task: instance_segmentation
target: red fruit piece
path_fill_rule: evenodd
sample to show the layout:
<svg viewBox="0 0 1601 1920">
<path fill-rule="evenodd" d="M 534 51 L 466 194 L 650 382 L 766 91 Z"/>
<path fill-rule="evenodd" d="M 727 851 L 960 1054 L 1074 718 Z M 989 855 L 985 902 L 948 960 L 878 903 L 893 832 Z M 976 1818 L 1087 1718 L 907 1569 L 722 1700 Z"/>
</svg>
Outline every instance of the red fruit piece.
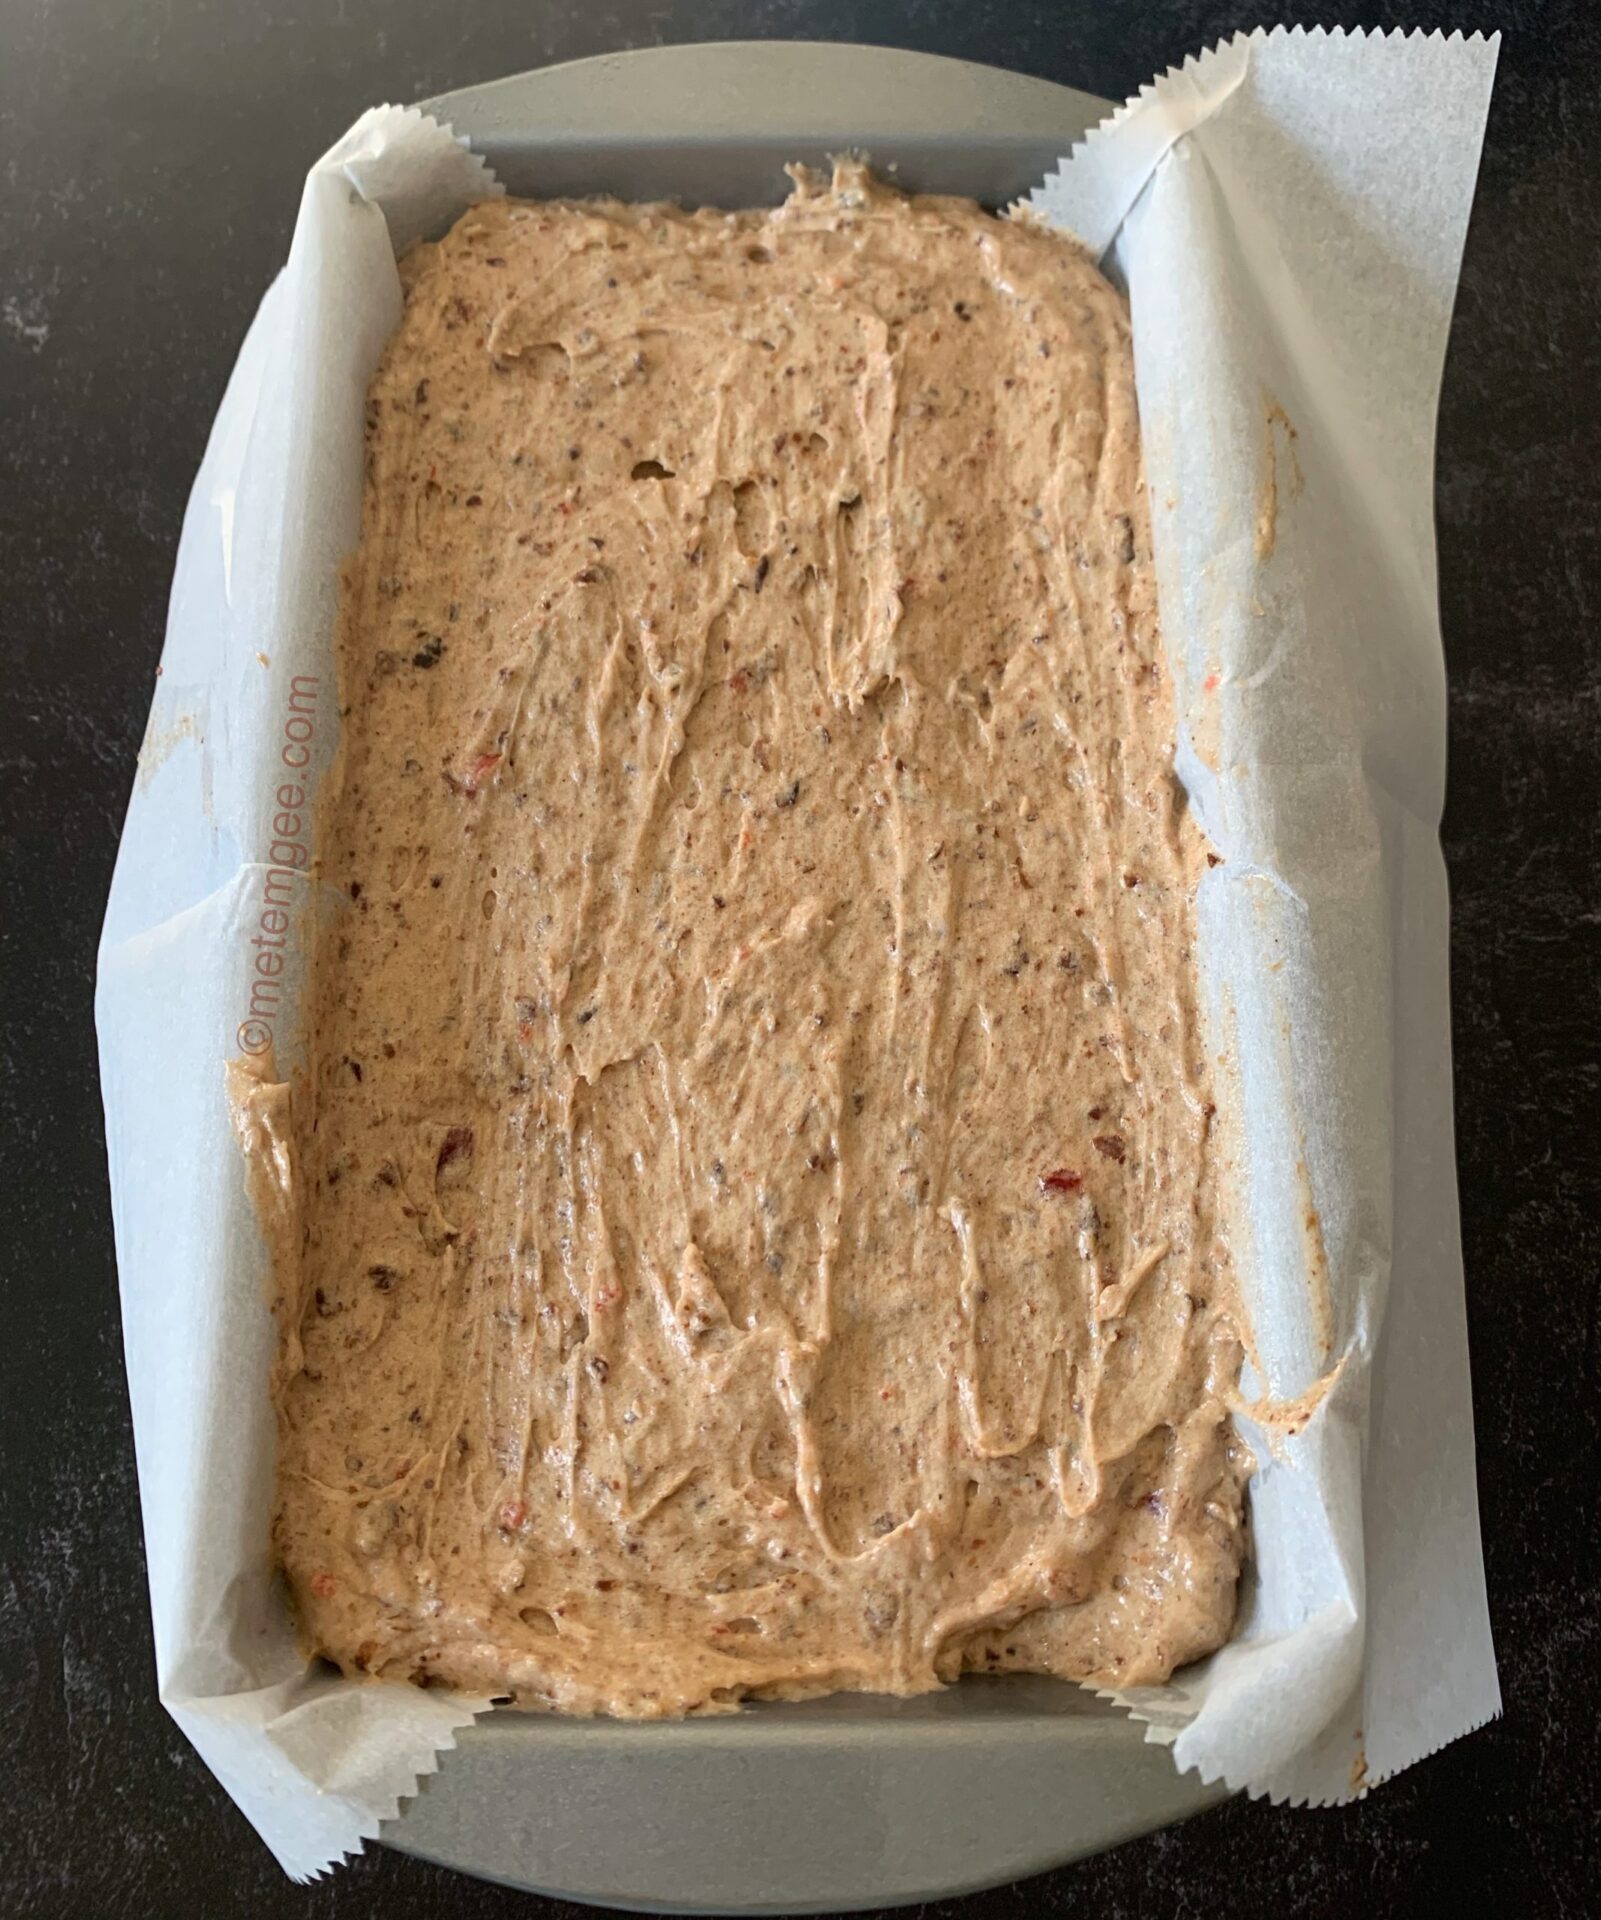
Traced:
<svg viewBox="0 0 1601 1920">
<path fill-rule="evenodd" d="M 446 771 L 443 776 L 447 784 L 456 792 L 470 795 L 478 793 L 488 783 L 504 756 L 500 751 L 480 755 L 467 772 L 461 775 Z"/>
</svg>

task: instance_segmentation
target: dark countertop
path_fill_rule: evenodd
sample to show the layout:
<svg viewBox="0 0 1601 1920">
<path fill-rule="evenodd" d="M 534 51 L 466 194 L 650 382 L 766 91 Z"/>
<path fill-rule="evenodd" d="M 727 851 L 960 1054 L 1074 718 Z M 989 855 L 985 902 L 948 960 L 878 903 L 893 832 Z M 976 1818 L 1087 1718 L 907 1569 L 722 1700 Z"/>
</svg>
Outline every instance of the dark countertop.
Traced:
<svg viewBox="0 0 1601 1920">
<path fill-rule="evenodd" d="M 1601 1772 L 1601 1379 L 1601 1072 L 1597 983 L 1601 978 L 1601 329 L 1601 16 L 1587 0 L 1468 0 L 1404 11 L 1136 0 L 812 4 L 809 0 L 393 0 L 10 1 L 0 18 L 0 535 L 7 684 L 0 735 L 0 1130 L 6 1222 L 0 1271 L 0 1770 L 0 1911 L 28 1916 L 531 1915 L 555 1908 L 376 1850 L 316 1888 L 291 1887 L 155 1701 L 90 1012 L 94 946 L 153 679 L 182 509 L 227 372 L 256 301 L 285 253 L 304 169 L 363 107 L 625 45 L 762 35 L 878 40 L 998 63 L 1121 98 L 1161 66 L 1258 19 L 1504 29 L 1506 36 L 1445 388 L 1439 443 L 1440 589 L 1451 685 L 1451 786 L 1444 838 L 1451 869 L 1458 1140 L 1488 1573 L 1507 1709 L 1504 1719 L 1341 1812 L 1288 1814 L 1241 1802 L 1046 1879 L 936 1909 L 969 1920 L 1012 1914 L 1311 1916 L 1445 1910 L 1549 1915 L 1590 1913 L 1601 1872 L 1593 1783 Z"/>
</svg>

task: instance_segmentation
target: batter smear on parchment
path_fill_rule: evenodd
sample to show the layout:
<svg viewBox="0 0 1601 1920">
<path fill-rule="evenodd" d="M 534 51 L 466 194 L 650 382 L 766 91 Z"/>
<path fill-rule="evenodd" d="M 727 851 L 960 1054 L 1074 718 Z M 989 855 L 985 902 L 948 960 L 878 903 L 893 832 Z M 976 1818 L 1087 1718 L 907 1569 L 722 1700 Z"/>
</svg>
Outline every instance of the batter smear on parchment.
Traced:
<svg viewBox="0 0 1601 1920">
<path fill-rule="evenodd" d="M 286 1103 L 292 1205 L 282 1221 L 277 1545 L 311 1646 L 350 1672 L 462 1685 L 572 1710 L 655 1716 L 846 1688 L 915 1693 L 972 1668 L 1152 1683 L 1226 1639 L 1235 1609 L 1246 1459 L 1225 1415 L 1239 1357 L 1216 1203 L 1209 1068 L 1196 1009 L 1193 891 L 1206 855 L 1172 771 L 1174 716 L 1158 640 L 1126 315 L 1118 295 L 1070 241 L 953 199 L 905 199 L 846 164 L 768 213 L 684 213 L 662 205 L 486 203 L 404 261 L 405 315 L 370 388 L 363 536 L 342 588 L 343 750 L 321 826 L 320 873 L 341 896 L 316 949 L 310 1069 Z"/>
</svg>

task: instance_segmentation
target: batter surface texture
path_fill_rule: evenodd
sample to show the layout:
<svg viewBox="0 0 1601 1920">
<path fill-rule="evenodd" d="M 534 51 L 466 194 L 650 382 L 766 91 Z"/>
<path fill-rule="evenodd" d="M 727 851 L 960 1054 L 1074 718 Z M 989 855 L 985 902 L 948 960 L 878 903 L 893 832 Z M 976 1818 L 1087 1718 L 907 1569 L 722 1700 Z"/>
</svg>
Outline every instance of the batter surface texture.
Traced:
<svg viewBox="0 0 1601 1920">
<path fill-rule="evenodd" d="M 1070 241 L 955 200 L 904 200 L 846 164 L 769 213 L 691 215 L 660 205 L 486 203 L 404 261 L 405 315 L 370 388 L 363 537 L 342 584 L 343 755 L 324 806 L 319 871 L 339 899 L 318 933 L 307 1074 L 272 1109 L 291 1200 L 280 1226 L 279 1480 L 275 1538 L 310 1644 L 351 1672 L 452 1683 L 573 1710 L 652 1716 L 846 1688 L 918 1692 L 967 1669 L 1028 1669 L 1113 1684 L 1156 1681 L 1228 1637 L 1241 1558 L 1244 1457 L 1225 1413 L 1239 1358 L 1216 1206 L 1210 1075 L 1196 1009 L 1193 890 L 1207 855 L 1172 772 L 1173 709 L 1158 639 L 1126 314 L 1118 295 Z"/>
</svg>

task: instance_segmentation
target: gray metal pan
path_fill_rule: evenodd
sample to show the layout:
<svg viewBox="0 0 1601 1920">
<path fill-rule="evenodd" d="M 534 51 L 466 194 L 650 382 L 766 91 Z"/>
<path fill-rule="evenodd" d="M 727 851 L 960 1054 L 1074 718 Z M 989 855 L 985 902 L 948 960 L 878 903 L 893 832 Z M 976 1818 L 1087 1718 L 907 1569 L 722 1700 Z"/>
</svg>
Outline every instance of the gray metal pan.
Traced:
<svg viewBox="0 0 1601 1920">
<path fill-rule="evenodd" d="M 665 1724 L 577 1721 L 506 1710 L 483 1717 L 382 1834 L 387 1844 L 482 1876 L 577 1900 L 644 1911 L 755 1914 L 836 1911 L 926 1900 L 1023 1877 L 1181 1818 L 1224 1797 L 1174 1768 L 1123 1716 L 1064 1683 L 1017 1678 L 967 1681 L 941 1695 L 904 1702 L 857 1695 L 801 1704 L 760 1704 L 728 1718 Z M 959 192 L 999 206 L 1026 192 L 1108 108 L 1106 101 L 1040 81 L 960 61 L 862 46 L 764 42 L 677 47 L 601 57 L 502 80 L 423 103 L 467 137 L 516 194 L 676 198 L 688 204 L 755 205 L 784 197 L 783 163 L 857 148 L 910 190 Z"/>
</svg>

